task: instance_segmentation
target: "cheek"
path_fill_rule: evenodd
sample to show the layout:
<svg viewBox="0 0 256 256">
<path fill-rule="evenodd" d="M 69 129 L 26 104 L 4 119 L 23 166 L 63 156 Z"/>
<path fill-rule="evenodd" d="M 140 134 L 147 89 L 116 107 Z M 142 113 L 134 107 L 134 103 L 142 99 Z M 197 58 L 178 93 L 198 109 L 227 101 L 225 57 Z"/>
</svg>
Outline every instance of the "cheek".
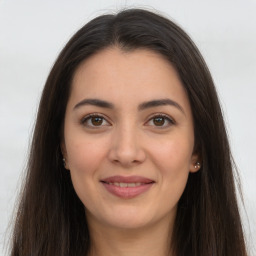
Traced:
<svg viewBox="0 0 256 256">
<path fill-rule="evenodd" d="M 77 143 L 73 141 L 69 144 L 67 146 L 67 151 L 69 167 L 71 172 L 77 172 L 81 175 L 93 172 L 96 168 L 97 170 L 97 165 L 99 164 L 100 160 L 104 154 L 104 150 L 103 147 L 100 147 L 96 144 L 89 141 L 86 141 L 82 142 L 81 140 Z"/>
<path fill-rule="evenodd" d="M 95 143 L 91 143 L 88 141 L 80 141 L 76 144 L 73 139 L 71 144 L 67 144 L 68 161 L 72 182 L 75 190 L 78 196 L 85 206 L 89 205 L 93 205 L 92 198 L 92 194 L 97 195 L 98 192 L 93 184 L 97 181 L 97 170 L 99 170 L 100 160 L 103 154 L 103 149 L 100 147 L 95 145 Z"/>
<path fill-rule="evenodd" d="M 190 170 L 191 158 L 193 150 L 193 141 L 186 139 L 180 138 L 176 140 L 169 140 L 160 146 L 154 148 L 154 163 L 156 167 L 159 171 L 159 178 L 163 186 L 164 194 L 168 197 L 173 197 L 174 201 L 178 201 L 185 188 Z"/>
<path fill-rule="evenodd" d="M 160 169 L 168 174 L 174 174 L 178 171 L 179 172 L 189 172 L 189 168 L 190 166 L 193 149 L 193 143 L 190 143 L 189 140 L 183 139 L 177 139 L 173 140 L 167 140 L 158 145 L 151 149 L 154 151 L 150 154 L 154 155 L 154 157 L 155 163 L 156 163 L 162 167 Z"/>
</svg>

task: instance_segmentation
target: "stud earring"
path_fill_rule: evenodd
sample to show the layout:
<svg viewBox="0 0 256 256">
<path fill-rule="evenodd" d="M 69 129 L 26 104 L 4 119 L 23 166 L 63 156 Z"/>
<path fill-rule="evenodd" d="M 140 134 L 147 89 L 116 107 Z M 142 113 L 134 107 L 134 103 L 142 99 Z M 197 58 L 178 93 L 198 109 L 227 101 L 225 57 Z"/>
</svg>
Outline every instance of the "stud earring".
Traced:
<svg viewBox="0 0 256 256">
<path fill-rule="evenodd" d="M 200 162 L 197 162 L 194 167 L 196 169 L 200 168 L 201 166 Z"/>
<path fill-rule="evenodd" d="M 62 161 L 63 159 L 63 164 L 65 168 L 66 166 L 66 159 L 63 157 Z"/>
</svg>

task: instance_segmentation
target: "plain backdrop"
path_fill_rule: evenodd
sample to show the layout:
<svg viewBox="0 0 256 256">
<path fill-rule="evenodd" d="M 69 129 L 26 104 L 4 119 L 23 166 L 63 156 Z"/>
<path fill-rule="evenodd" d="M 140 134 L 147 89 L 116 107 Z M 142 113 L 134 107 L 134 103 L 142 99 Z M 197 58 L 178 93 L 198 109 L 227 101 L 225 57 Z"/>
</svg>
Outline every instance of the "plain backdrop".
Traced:
<svg viewBox="0 0 256 256">
<path fill-rule="evenodd" d="M 244 196 L 246 212 L 242 211 L 244 225 L 250 250 L 252 256 L 256 254 L 253 244 L 256 244 L 256 169 L 255 165 L 256 157 L 256 57 L 256 0 L 250 0 L 150 0 L 146 1 L 96 0 L 37 0 L 0 0 L 0 169 L 0 256 L 7 255 L 2 248 L 5 241 L 9 241 L 7 228 L 10 223 L 15 201 L 26 161 L 32 131 L 40 95 L 49 71 L 55 59 L 62 48 L 74 32 L 89 20 L 103 13 L 110 13 L 128 7 L 145 7 L 151 10 L 155 9 L 175 21 L 186 30 L 195 42 L 205 58 L 214 79 L 221 100 L 234 157 L 239 168 Z"/>
</svg>

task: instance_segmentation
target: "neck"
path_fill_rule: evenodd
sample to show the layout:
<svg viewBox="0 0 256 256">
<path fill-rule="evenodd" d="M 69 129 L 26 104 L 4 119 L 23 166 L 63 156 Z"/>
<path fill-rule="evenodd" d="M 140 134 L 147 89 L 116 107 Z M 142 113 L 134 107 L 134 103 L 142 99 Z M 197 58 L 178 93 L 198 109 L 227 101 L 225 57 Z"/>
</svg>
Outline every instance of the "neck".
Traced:
<svg viewBox="0 0 256 256">
<path fill-rule="evenodd" d="M 91 243 L 91 250 L 88 256 L 139 256 L 143 255 L 152 256 L 174 256 L 171 252 L 171 231 L 174 224 L 169 222 L 170 225 L 166 225 L 166 221 L 161 221 L 161 222 L 149 227 L 146 227 L 129 230 L 130 229 L 120 229 L 112 227 L 106 226 L 102 226 L 92 229 L 91 230 L 89 226 L 90 231 Z"/>
</svg>

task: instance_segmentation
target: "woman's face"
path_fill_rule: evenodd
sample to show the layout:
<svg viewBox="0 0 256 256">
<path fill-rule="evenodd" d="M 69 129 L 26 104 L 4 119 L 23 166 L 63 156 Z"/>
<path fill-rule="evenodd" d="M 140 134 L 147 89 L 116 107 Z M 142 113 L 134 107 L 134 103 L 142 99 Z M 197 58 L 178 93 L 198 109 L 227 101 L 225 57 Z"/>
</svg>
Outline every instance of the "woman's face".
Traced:
<svg viewBox="0 0 256 256">
<path fill-rule="evenodd" d="M 72 181 L 76 192 L 86 208 L 86 215 L 89 225 L 93 226 L 102 225 L 109 227 L 124 228 L 138 228 L 147 227 L 160 221 L 169 222 L 174 220 L 178 201 L 182 194 L 186 185 L 189 172 L 197 171 L 195 164 L 198 160 L 197 155 L 193 154 L 194 140 L 193 121 L 189 102 L 177 73 L 171 64 L 161 56 L 149 50 L 136 50 L 129 52 L 124 52 L 117 48 L 108 48 L 87 59 L 77 70 L 73 80 L 71 94 L 67 105 L 64 129 L 64 139 L 62 145 L 62 150 L 66 160 L 66 168 L 70 170 Z"/>
</svg>

